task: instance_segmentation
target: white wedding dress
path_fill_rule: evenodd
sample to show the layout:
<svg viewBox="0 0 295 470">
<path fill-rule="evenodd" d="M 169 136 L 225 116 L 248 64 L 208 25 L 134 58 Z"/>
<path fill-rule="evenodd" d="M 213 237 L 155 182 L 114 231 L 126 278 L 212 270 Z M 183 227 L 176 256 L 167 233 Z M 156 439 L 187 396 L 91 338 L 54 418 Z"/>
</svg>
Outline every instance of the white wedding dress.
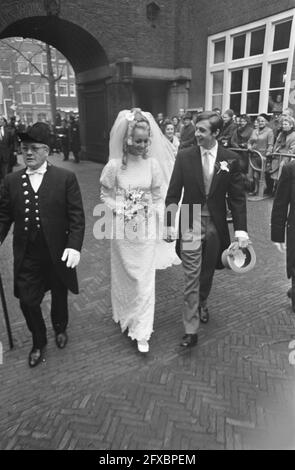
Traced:
<svg viewBox="0 0 295 470">
<path fill-rule="evenodd" d="M 133 339 L 140 340 L 149 340 L 153 329 L 155 298 L 156 247 L 157 243 L 155 217 L 149 219 L 149 238 L 139 225 L 133 239 L 126 237 L 122 239 L 116 239 L 114 229 L 111 241 L 111 293 L 113 316 L 114 322 L 120 323 L 123 333 L 128 327 L 128 335 Z M 122 169 L 121 161 L 112 158 L 104 168 L 101 177 L 101 200 L 112 209 L 119 208 L 123 190 L 142 190 L 147 198 L 150 213 L 163 212 L 163 199 L 161 195 L 162 176 L 157 161 L 152 158 L 133 157 L 129 156 L 126 169 Z M 114 216 L 114 223 L 120 223 L 118 220 L 119 216 Z"/>
<path fill-rule="evenodd" d="M 128 155 L 127 167 L 122 170 L 122 144 L 126 129 L 126 120 L 132 119 L 132 115 L 128 109 L 120 112 L 112 128 L 110 136 L 110 148 L 109 161 L 103 170 L 100 181 L 101 185 L 101 200 L 112 209 L 118 210 L 122 202 L 122 192 L 126 190 L 139 189 L 143 191 L 148 198 L 149 212 L 158 217 L 151 217 L 148 222 L 149 238 L 144 232 L 143 227 L 137 226 L 136 238 L 130 240 L 127 236 L 120 240 L 113 235 L 111 242 L 111 293 L 113 316 L 114 321 L 120 324 L 122 331 L 128 330 L 128 335 L 133 339 L 140 341 L 149 339 L 153 330 L 155 299 L 155 269 L 165 269 L 170 266 L 181 263 L 175 251 L 175 243 L 166 243 L 163 239 L 163 226 L 164 202 L 175 160 L 174 152 L 170 143 L 162 133 L 151 114 L 146 112 L 141 113 L 148 119 L 151 129 L 151 140 L 148 152 L 148 159 Z M 119 221 L 119 216 L 113 216 L 114 227 Z"/>
</svg>

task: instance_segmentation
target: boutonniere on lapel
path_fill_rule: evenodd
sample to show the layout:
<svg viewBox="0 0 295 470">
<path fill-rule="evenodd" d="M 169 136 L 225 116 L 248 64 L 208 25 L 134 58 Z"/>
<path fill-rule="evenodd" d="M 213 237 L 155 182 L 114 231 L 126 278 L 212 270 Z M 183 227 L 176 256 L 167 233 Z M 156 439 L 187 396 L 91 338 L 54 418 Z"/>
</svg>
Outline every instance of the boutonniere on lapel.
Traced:
<svg viewBox="0 0 295 470">
<path fill-rule="evenodd" d="M 229 169 L 228 162 L 226 161 L 220 161 L 222 162 L 217 162 L 216 161 L 215 166 L 218 171 L 217 170 L 217 175 L 222 171 L 228 172 L 230 171 Z"/>
</svg>

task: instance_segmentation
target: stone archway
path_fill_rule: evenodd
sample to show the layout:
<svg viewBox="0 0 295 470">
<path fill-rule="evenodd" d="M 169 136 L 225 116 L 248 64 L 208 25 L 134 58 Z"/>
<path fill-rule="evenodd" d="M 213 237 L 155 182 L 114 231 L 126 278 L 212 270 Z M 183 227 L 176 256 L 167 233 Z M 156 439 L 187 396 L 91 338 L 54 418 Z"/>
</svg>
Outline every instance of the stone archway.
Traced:
<svg viewBox="0 0 295 470">
<path fill-rule="evenodd" d="M 108 131 L 111 123 L 110 102 L 108 98 L 108 90 L 112 75 L 112 69 L 109 65 L 108 59 L 105 51 L 96 38 L 84 29 L 73 23 L 55 16 L 34 16 L 15 21 L 1 31 L 0 39 L 17 36 L 35 39 L 48 43 L 60 51 L 71 63 L 75 72 L 77 85 L 81 134 L 82 157 L 99 162 L 105 162 L 107 157 L 108 137 Z"/>
</svg>

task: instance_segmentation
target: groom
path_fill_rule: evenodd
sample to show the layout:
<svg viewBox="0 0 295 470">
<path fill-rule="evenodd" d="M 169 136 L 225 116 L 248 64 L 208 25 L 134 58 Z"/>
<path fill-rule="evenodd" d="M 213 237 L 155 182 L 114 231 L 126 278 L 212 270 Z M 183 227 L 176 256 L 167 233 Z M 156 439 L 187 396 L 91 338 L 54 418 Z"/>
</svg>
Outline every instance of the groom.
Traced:
<svg viewBox="0 0 295 470">
<path fill-rule="evenodd" d="M 211 289 L 215 268 L 222 268 L 221 259 L 222 252 L 230 246 L 230 238 L 226 218 L 226 196 L 232 213 L 235 236 L 240 247 L 248 247 L 248 240 L 246 214 L 246 198 L 237 155 L 219 145 L 217 140 L 223 125 L 222 117 L 213 112 L 206 111 L 198 115 L 195 134 L 198 145 L 179 152 L 175 163 L 166 198 L 167 243 L 176 238 L 175 223 L 175 211 L 171 210 L 171 206 L 179 203 L 183 191 L 179 229 L 179 235 L 176 245 L 177 254 L 182 260 L 184 271 L 185 281 L 183 322 L 185 333 L 181 346 L 190 347 L 197 343 L 199 322 L 207 323 L 209 319 L 207 300 Z M 183 215 L 188 208 L 188 219 L 185 225 Z"/>
</svg>

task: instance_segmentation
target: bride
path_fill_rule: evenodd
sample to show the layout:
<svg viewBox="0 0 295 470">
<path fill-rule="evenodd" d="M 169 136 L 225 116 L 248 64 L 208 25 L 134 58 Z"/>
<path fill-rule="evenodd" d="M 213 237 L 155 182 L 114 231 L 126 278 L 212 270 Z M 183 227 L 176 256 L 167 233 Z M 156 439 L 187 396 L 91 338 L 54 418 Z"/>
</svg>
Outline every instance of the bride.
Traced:
<svg viewBox="0 0 295 470">
<path fill-rule="evenodd" d="M 128 336 L 137 341 L 138 350 L 143 353 L 149 352 L 149 341 L 153 328 L 155 301 L 155 269 L 164 269 L 171 265 L 180 263 L 172 245 L 165 243 L 162 239 L 164 200 L 175 160 L 171 146 L 160 130 L 151 114 L 138 109 L 121 111 L 114 124 L 110 136 L 110 150 L 109 161 L 104 168 L 100 179 L 101 189 L 101 199 L 113 212 L 113 232 L 111 242 L 111 293 L 113 320 L 120 325 L 123 333 L 128 328 Z"/>
</svg>

